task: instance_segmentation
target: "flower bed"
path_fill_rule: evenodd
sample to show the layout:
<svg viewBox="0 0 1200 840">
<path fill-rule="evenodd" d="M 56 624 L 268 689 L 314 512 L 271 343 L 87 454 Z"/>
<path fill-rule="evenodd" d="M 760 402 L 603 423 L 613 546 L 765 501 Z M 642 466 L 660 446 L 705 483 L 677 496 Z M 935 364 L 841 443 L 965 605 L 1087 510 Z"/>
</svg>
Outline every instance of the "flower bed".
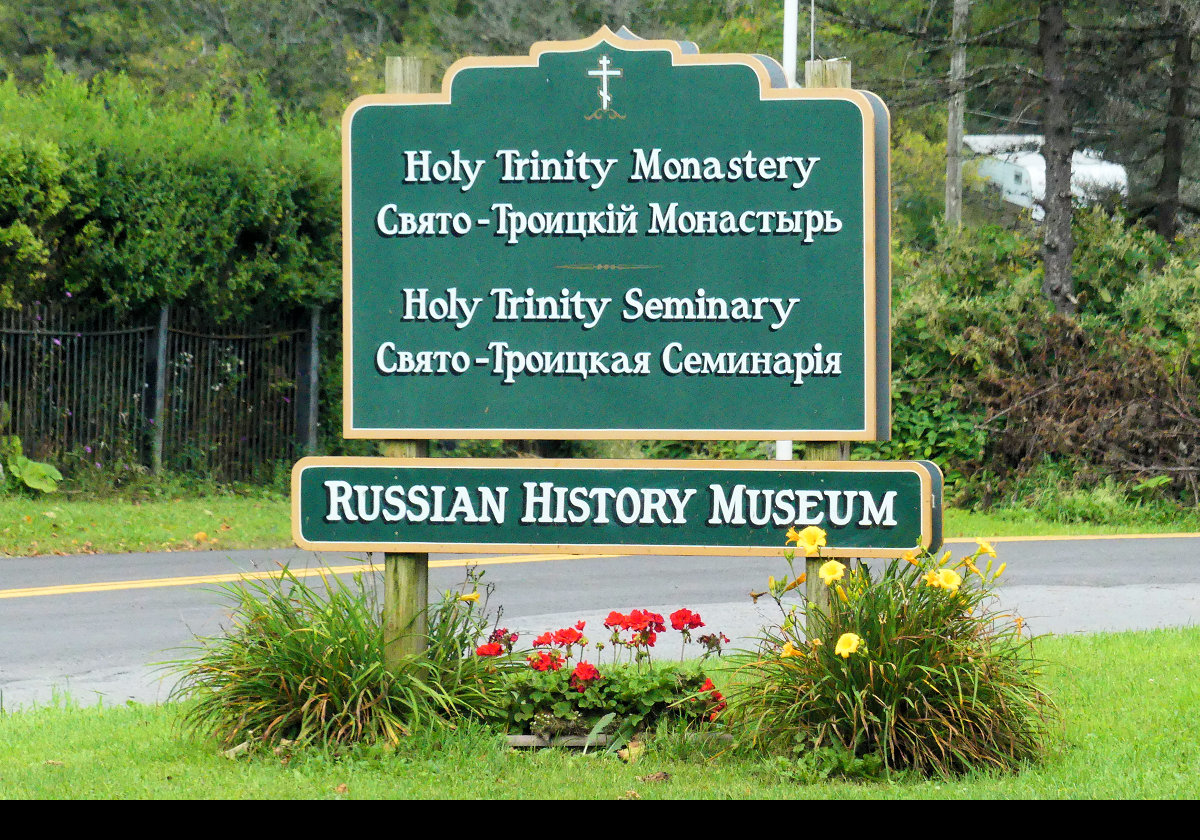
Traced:
<svg viewBox="0 0 1200 840">
<path fill-rule="evenodd" d="M 692 639 L 691 632 L 705 626 L 699 614 L 683 608 L 667 616 L 636 608 L 627 614 L 614 611 L 605 620 L 606 637 L 593 643 L 585 634 L 586 622 L 546 632 L 534 638 L 531 650 L 516 650 L 518 635 L 503 627 L 494 628 L 487 641 L 476 649 L 476 656 L 495 660 L 496 668 L 503 669 L 508 698 L 503 712 L 509 733 L 549 739 L 619 733 L 626 735 L 652 727 L 665 718 L 692 723 L 713 723 L 726 707 L 726 700 L 703 670 L 702 662 L 662 664 L 652 663 L 652 652 L 667 632 L 678 632 L 683 644 Z M 728 638 L 720 633 L 708 633 L 695 638 L 706 650 L 702 658 L 719 655 Z"/>
</svg>

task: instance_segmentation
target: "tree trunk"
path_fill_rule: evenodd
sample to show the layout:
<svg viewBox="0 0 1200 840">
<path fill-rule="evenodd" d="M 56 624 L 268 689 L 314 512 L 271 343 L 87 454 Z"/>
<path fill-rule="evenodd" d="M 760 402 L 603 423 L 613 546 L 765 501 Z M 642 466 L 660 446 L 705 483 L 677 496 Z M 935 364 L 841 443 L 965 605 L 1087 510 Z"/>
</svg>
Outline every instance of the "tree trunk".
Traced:
<svg viewBox="0 0 1200 840">
<path fill-rule="evenodd" d="M 1043 255 L 1044 275 L 1043 290 L 1059 313 L 1074 314 L 1077 308 L 1072 271 L 1072 258 L 1074 247 L 1072 224 L 1071 166 L 1073 151 L 1073 114 L 1066 76 L 1064 3 L 1060 0 L 1041 0 L 1039 16 L 1039 33 L 1038 46 L 1043 68 L 1044 139 L 1042 153 L 1046 167 L 1046 180 L 1044 200 L 1045 219 Z"/>
<path fill-rule="evenodd" d="M 1173 3 L 1170 9 L 1168 19 L 1175 33 L 1175 37 L 1166 123 L 1162 149 L 1162 166 L 1155 192 L 1157 232 L 1169 241 L 1175 237 L 1180 200 L 1180 184 L 1188 118 L 1187 109 L 1188 92 L 1193 71 L 1192 38 L 1188 19 L 1180 3 Z"/>
</svg>

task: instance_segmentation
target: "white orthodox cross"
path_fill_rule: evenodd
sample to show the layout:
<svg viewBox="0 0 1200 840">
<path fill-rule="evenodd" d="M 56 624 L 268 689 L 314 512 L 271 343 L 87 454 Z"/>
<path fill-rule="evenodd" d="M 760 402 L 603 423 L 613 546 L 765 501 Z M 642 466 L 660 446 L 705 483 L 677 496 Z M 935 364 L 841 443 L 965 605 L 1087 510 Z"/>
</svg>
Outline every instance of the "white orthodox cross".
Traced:
<svg viewBox="0 0 1200 840">
<path fill-rule="evenodd" d="M 602 108 L 607 109 L 609 108 L 612 98 L 609 92 L 609 77 L 622 77 L 623 73 L 618 69 L 609 69 L 610 63 L 610 59 L 608 55 L 602 55 L 599 60 L 600 69 L 586 71 L 588 75 L 594 77 L 599 77 L 601 81 L 601 86 L 598 92 L 602 102 Z"/>
</svg>

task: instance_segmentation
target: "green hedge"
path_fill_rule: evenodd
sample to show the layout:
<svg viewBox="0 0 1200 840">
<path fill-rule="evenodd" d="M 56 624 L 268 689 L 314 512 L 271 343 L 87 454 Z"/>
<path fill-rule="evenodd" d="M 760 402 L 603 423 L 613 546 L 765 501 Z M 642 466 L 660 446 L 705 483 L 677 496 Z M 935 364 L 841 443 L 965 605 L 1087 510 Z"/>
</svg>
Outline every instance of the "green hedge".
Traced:
<svg viewBox="0 0 1200 840">
<path fill-rule="evenodd" d="M 185 302 L 225 319 L 324 303 L 336 299 L 340 272 L 338 137 L 333 129 L 308 119 L 281 117 L 263 94 L 253 92 L 230 103 L 200 96 L 169 102 L 149 98 L 122 77 L 100 78 L 87 85 L 71 76 L 51 72 L 37 91 L 20 91 L 12 81 L 0 85 L 0 301 L 91 299 L 128 310 L 147 304 Z"/>
</svg>

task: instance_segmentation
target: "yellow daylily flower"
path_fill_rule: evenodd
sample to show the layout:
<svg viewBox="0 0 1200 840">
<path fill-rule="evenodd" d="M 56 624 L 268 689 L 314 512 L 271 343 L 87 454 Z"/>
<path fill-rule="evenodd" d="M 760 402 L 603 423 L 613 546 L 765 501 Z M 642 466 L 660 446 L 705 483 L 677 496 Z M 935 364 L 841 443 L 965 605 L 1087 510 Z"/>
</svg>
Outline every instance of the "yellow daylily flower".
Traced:
<svg viewBox="0 0 1200 840">
<path fill-rule="evenodd" d="M 905 551 L 900 558 L 913 565 L 919 567 L 919 563 L 917 559 L 919 555 L 919 550 L 915 548 Z"/>
<path fill-rule="evenodd" d="M 936 588 L 941 588 L 947 590 L 950 594 L 954 594 L 962 583 L 962 579 L 960 575 L 952 569 L 945 568 L 934 571 L 932 571 L 923 576 L 925 583 L 930 586 Z"/>
<path fill-rule="evenodd" d="M 979 550 L 977 553 L 989 555 L 991 557 L 996 557 L 997 555 L 993 547 L 985 540 L 976 538 L 976 541 L 979 546 Z"/>
<path fill-rule="evenodd" d="M 840 601 L 845 604 L 848 604 L 849 599 L 846 593 L 841 585 L 837 585 L 835 588 Z"/>
<path fill-rule="evenodd" d="M 784 643 L 784 645 L 780 654 L 781 658 L 798 657 L 803 656 L 803 652 L 795 647 L 790 641 Z"/>
<path fill-rule="evenodd" d="M 800 538 L 800 534 L 794 527 L 790 527 L 787 532 L 786 537 L 785 544 L 796 542 L 798 546 Z"/>
<path fill-rule="evenodd" d="M 797 534 L 797 546 L 804 549 L 806 556 L 814 556 L 818 554 L 820 547 L 826 546 L 826 532 L 820 528 L 815 526 L 808 526 Z"/>
<path fill-rule="evenodd" d="M 847 659 L 850 655 L 859 651 L 862 646 L 862 638 L 853 633 L 844 633 L 839 638 L 835 647 L 835 654 Z"/>
<path fill-rule="evenodd" d="M 464 602 L 478 602 L 480 598 L 480 593 L 478 591 L 468 594 L 463 594 L 458 596 L 458 600 Z"/>
<path fill-rule="evenodd" d="M 819 570 L 819 574 L 823 582 L 828 586 L 843 578 L 846 569 L 845 565 L 835 560 L 830 560 L 823 564 Z"/>
<path fill-rule="evenodd" d="M 941 588 L 946 589 L 950 594 L 954 594 L 962 583 L 962 578 L 958 573 L 951 569 L 941 569 L 938 573 Z"/>
</svg>

